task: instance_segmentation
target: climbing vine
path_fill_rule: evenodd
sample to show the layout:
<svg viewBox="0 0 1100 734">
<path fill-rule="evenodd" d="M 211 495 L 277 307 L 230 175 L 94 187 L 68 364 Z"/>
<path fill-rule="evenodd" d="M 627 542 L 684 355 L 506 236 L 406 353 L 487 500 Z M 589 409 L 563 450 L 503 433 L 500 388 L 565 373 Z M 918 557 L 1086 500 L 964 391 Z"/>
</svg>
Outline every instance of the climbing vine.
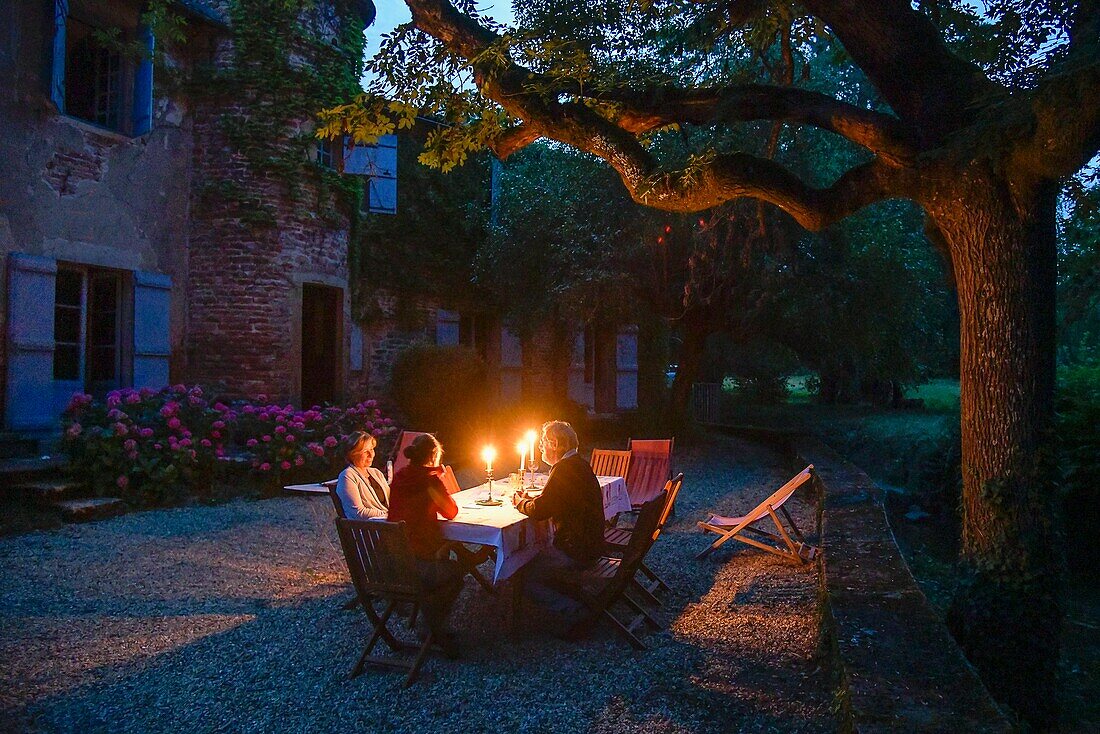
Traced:
<svg viewBox="0 0 1100 734">
<path fill-rule="evenodd" d="M 315 215 L 335 223 L 342 213 L 350 223 L 349 241 L 357 239 L 363 190 L 361 181 L 316 162 L 312 154 L 316 143 L 311 126 L 317 111 L 348 101 L 358 94 L 364 44 L 363 25 L 353 0 L 332 0 L 323 4 L 307 0 L 231 0 L 226 6 L 232 38 L 232 63 L 195 73 L 190 95 L 218 99 L 223 110 L 217 121 L 233 150 L 245 159 L 255 175 L 283 184 L 302 215 Z M 255 227 L 274 225 L 275 213 L 259 194 L 225 180 L 207 183 L 203 198 L 236 205 L 241 220 Z M 308 191 L 316 191 L 316 201 L 309 201 Z"/>
</svg>

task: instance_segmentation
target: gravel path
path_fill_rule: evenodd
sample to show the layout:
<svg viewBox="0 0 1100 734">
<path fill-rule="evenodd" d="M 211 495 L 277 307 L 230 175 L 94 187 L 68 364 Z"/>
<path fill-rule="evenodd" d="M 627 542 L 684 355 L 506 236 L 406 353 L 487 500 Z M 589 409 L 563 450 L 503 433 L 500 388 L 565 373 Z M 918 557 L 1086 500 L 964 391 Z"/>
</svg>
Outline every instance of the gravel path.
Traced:
<svg viewBox="0 0 1100 734">
<path fill-rule="evenodd" d="M 431 657 L 419 682 L 407 691 L 400 688 L 401 676 L 369 670 L 355 681 L 346 678 L 370 629 L 361 612 L 339 609 L 350 596 L 342 558 L 338 555 L 328 499 L 288 498 L 136 513 L 104 522 L 0 539 L 0 731 L 151 732 L 390 731 L 608 732 L 833 731 L 832 693 L 815 657 L 818 623 L 817 570 L 797 568 L 765 553 L 730 548 L 701 563 L 691 557 L 708 542 L 693 526 L 709 509 L 728 514 L 747 509 L 787 477 L 774 453 L 733 439 L 717 439 L 677 456 L 676 467 L 687 475 L 675 518 L 650 554 L 651 566 L 675 588 L 660 614 L 671 629 L 646 636 L 651 649 L 638 654 L 604 628 L 573 645 L 536 634 L 537 614 L 529 604 L 516 632 L 509 627 L 511 593 L 486 594 L 469 579 L 452 618 L 466 651 L 459 662 Z M 792 512 L 803 528 L 812 527 L 813 508 L 795 501 Z"/>
</svg>

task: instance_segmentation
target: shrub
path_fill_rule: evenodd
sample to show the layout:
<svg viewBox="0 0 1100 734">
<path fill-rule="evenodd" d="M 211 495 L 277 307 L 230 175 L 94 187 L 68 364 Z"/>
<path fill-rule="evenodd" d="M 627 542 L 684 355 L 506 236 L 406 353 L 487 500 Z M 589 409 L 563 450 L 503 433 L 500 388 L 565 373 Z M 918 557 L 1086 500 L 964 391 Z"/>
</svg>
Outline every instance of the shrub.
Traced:
<svg viewBox="0 0 1100 734">
<path fill-rule="evenodd" d="M 1063 368 L 1059 372 L 1056 405 L 1060 471 L 1067 510 L 1065 517 L 1068 532 L 1071 537 L 1084 538 L 1092 537 L 1090 531 L 1100 523 L 1100 513 L 1097 509 L 1095 484 L 1100 468 L 1100 363 Z M 1096 571 L 1088 562 L 1092 553 L 1070 553 L 1071 565 Z"/>
<path fill-rule="evenodd" d="M 404 351 L 395 362 L 391 380 L 391 394 L 398 408 L 413 429 L 434 431 L 445 444 L 453 444 L 452 454 L 469 448 L 463 444 L 485 427 L 490 406 L 486 363 L 470 348 L 454 346 L 425 346 L 413 347 Z"/>
<path fill-rule="evenodd" d="M 102 402 L 80 393 L 73 396 L 63 418 L 63 447 L 70 457 L 70 470 L 96 493 L 118 494 L 133 504 L 145 506 L 170 503 L 188 495 L 206 496 L 211 487 L 220 458 L 231 452 L 248 455 L 250 466 L 268 487 L 300 479 L 316 479 L 342 465 L 341 447 L 344 439 L 353 430 L 363 430 L 381 438 L 394 430 L 392 421 L 384 417 L 374 401 L 367 401 L 345 408 L 332 406 L 301 411 L 288 406 L 268 405 L 265 400 L 209 403 L 201 388 L 178 385 L 158 391 L 125 389 L 110 392 Z"/>
<path fill-rule="evenodd" d="M 118 493 L 134 504 L 147 505 L 161 504 L 174 500 L 186 485 L 199 495 L 209 489 L 216 459 L 224 454 L 229 428 L 235 418 L 234 412 L 224 404 L 209 405 L 201 388 L 178 385 L 161 391 L 124 389 L 110 392 L 102 402 L 80 393 L 73 395 L 64 415 L 63 447 L 70 457 L 70 467 L 75 476 L 86 481 L 94 493 Z"/>
</svg>

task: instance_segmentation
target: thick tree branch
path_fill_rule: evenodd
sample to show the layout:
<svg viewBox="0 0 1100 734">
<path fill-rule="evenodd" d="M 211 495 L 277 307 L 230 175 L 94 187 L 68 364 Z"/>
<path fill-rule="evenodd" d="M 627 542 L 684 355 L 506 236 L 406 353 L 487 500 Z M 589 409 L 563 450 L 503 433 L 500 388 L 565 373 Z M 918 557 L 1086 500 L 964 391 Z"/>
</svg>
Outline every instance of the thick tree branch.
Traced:
<svg viewBox="0 0 1100 734">
<path fill-rule="evenodd" d="M 796 88 L 764 85 L 744 85 L 740 86 L 687 90 L 660 89 L 646 92 L 612 92 L 599 95 L 601 99 L 616 101 L 622 105 L 621 126 L 632 132 L 639 133 L 676 123 L 707 124 L 767 120 L 810 125 L 836 133 L 897 165 L 911 162 L 917 154 L 915 140 L 905 125 L 897 118 L 846 103 L 816 92 Z"/>
<path fill-rule="evenodd" d="M 845 48 L 902 120 L 918 126 L 925 144 L 937 143 L 946 133 L 965 127 L 974 114 L 973 103 L 1004 91 L 976 66 L 951 52 L 946 46 L 935 26 L 906 0 L 804 0 L 803 5 L 813 14 L 825 22 L 840 39 Z"/>
<path fill-rule="evenodd" d="M 1041 82 L 1029 100 L 1036 123 L 1034 133 L 1027 142 L 1016 149 L 1015 162 L 1039 177 L 1060 179 L 1073 174 L 1089 161 L 1100 149 L 1100 3 L 1096 0 L 1082 0 L 1075 22 L 1071 26 L 1070 45 L 1065 59 Z"/>
</svg>

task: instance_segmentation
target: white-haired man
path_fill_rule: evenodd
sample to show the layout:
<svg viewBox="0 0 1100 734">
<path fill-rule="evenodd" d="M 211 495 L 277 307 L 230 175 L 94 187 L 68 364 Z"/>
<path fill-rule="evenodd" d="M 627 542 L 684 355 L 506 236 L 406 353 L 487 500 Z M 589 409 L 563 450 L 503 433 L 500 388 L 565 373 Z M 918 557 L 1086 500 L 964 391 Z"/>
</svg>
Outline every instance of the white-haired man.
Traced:
<svg viewBox="0 0 1100 734">
<path fill-rule="evenodd" d="M 512 500 L 519 511 L 537 520 L 550 520 L 554 527 L 554 544 L 541 551 L 524 569 L 525 591 L 538 603 L 559 615 L 560 630 L 565 631 L 577 622 L 584 611 L 583 605 L 569 593 L 578 582 L 580 574 L 593 565 L 602 554 L 604 520 L 602 494 L 598 481 L 589 463 L 577 453 L 578 443 L 577 434 L 568 422 L 550 421 L 543 425 L 541 442 L 542 460 L 551 466 L 549 478 L 541 495 L 535 498 L 525 498 L 515 495 Z"/>
</svg>

